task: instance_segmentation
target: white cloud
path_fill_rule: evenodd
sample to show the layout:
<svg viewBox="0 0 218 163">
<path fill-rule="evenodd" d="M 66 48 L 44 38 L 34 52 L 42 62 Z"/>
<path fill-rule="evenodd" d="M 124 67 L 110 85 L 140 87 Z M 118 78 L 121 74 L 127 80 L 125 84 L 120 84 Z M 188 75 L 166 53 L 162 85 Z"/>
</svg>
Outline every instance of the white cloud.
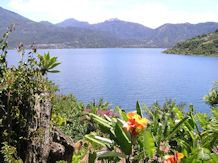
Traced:
<svg viewBox="0 0 218 163">
<path fill-rule="evenodd" d="M 160 2 L 142 1 L 137 0 L 133 1 L 129 0 L 11 0 L 8 6 L 13 10 L 27 17 L 36 21 L 47 20 L 56 23 L 64 20 L 68 18 L 74 18 L 83 21 L 87 21 L 93 23 L 101 22 L 107 19 L 112 18 L 118 18 L 123 20 L 135 22 L 140 23 L 146 26 L 155 28 L 165 23 L 182 23 L 186 22 L 195 23 L 209 21 L 217 21 L 218 15 L 216 11 L 209 11 L 189 12 L 184 10 L 172 9 L 166 4 Z"/>
</svg>

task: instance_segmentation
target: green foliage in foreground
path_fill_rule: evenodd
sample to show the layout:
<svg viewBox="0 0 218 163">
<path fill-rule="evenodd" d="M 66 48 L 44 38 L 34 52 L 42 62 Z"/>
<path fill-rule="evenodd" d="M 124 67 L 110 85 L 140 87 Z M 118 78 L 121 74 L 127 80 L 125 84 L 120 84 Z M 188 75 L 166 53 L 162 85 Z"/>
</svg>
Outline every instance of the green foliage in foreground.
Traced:
<svg viewBox="0 0 218 163">
<path fill-rule="evenodd" d="M 84 104 L 82 103 L 77 103 L 77 101 L 75 97 L 71 94 L 67 95 L 56 95 L 53 99 L 52 104 L 53 102 L 53 110 L 52 121 L 53 125 L 60 127 L 62 131 L 68 135 L 73 138 L 74 142 L 75 141 L 82 139 L 84 135 L 90 132 L 91 128 L 91 124 L 85 117 L 83 111 Z"/>
<path fill-rule="evenodd" d="M 218 103 L 218 82 L 214 82 L 214 87 L 212 88 L 210 93 L 204 96 L 204 99 L 206 102 L 208 104 L 212 107 L 217 107 Z"/>
<path fill-rule="evenodd" d="M 133 136 L 130 131 L 125 130 L 124 126 L 127 120 L 127 115 L 117 107 L 117 109 L 120 114 L 119 118 L 114 117 L 110 118 L 106 116 L 104 118 L 91 113 L 88 115 L 93 118 L 94 121 L 100 125 L 100 129 L 104 136 L 102 137 L 98 136 L 94 133 L 84 136 L 94 147 L 97 144 L 103 147 L 93 150 L 98 154 L 92 159 L 101 160 L 107 160 L 111 162 L 117 162 L 121 161 L 126 162 L 137 162 L 141 161 L 150 162 L 162 162 L 167 161 L 169 157 L 173 157 L 174 154 L 182 153 L 184 157 L 181 161 L 191 163 L 211 162 L 216 163 L 218 160 L 217 154 L 218 136 L 218 112 L 217 108 L 212 107 L 212 116 L 207 114 L 199 113 L 196 114 L 192 104 L 189 107 L 189 112 L 184 114 L 175 106 L 170 107 L 168 111 L 161 114 L 160 110 L 151 111 L 144 105 L 143 111 L 138 104 L 137 107 L 137 113 L 145 111 L 152 117 L 146 128 L 141 131 L 138 136 Z M 174 119 L 171 117 L 172 113 L 175 115 Z M 91 150 L 90 153 L 92 155 Z"/>
<path fill-rule="evenodd" d="M 201 35 L 191 39 L 177 43 L 173 48 L 168 49 L 163 52 L 166 53 L 179 54 L 192 55 L 211 55 L 218 56 L 218 29 L 214 32 L 210 33 Z"/>
<path fill-rule="evenodd" d="M 40 137 L 40 129 L 32 129 L 33 118 L 37 117 L 34 108 L 36 99 L 36 95 L 47 92 L 52 96 L 54 87 L 51 87 L 52 82 L 43 76 L 44 75 L 57 65 L 56 61 L 53 57 L 47 59 L 48 63 L 48 67 L 42 67 L 38 60 L 36 56 L 36 50 L 33 45 L 30 52 L 26 53 L 21 43 L 18 49 L 18 53 L 20 54 L 21 58 L 18 62 L 17 66 L 13 66 L 9 67 L 7 63 L 7 45 L 8 47 L 7 39 L 9 35 L 14 29 L 14 25 L 11 25 L 8 30 L 0 41 L 0 108 L 0 136 L 1 134 L 0 143 L 0 162 L 21 162 L 21 159 L 25 161 L 25 156 L 26 154 L 28 141 L 35 138 Z M 42 58 L 45 58 L 45 54 Z M 43 68 L 43 72 L 41 71 Z"/>
<path fill-rule="evenodd" d="M 97 102 L 96 101 L 90 102 L 86 105 L 83 103 L 78 103 L 76 98 L 71 94 L 67 94 L 69 95 L 55 95 L 52 100 L 53 106 L 52 123 L 55 127 L 56 126 L 60 127 L 63 132 L 71 137 L 75 142 L 81 139 L 83 139 L 84 135 L 89 134 L 89 133 L 94 131 L 98 131 L 97 125 L 96 125 L 94 121 L 87 117 L 87 113 L 89 112 L 102 116 L 104 112 L 105 113 L 111 113 L 113 112 L 109 110 L 109 106 L 110 106 L 108 102 L 104 102 L 102 98 Z"/>
</svg>

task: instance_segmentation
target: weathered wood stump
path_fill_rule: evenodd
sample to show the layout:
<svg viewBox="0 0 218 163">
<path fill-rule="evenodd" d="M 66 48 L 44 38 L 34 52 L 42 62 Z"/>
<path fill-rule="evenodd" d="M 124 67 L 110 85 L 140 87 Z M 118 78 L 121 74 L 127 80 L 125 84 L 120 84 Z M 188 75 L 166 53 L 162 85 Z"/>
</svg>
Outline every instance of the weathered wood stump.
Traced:
<svg viewBox="0 0 218 163">
<path fill-rule="evenodd" d="M 33 117 L 29 117 L 28 122 L 29 122 L 28 131 L 27 150 L 26 152 L 25 163 L 44 163 L 48 162 L 51 163 L 55 162 L 59 160 L 64 160 L 70 163 L 72 162 L 72 158 L 74 150 L 73 141 L 70 137 L 66 135 L 62 132 L 56 127 L 53 127 L 52 131 L 51 132 L 51 127 L 52 107 L 51 99 L 49 93 L 42 93 L 39 95 L 35 95 L 36 99 L 35 103 L 34 110 L 35 113 Z"/>
</svg>

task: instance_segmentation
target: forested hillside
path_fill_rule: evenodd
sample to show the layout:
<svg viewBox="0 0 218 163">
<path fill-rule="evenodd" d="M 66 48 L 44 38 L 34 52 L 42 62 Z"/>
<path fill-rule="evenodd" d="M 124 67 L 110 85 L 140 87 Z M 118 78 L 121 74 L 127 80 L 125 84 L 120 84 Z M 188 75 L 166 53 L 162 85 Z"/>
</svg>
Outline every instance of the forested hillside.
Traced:
<svg viewBox="0 0 218 163">
<path fill-rule="evenodd" d="M 172 48 L 166 50 L 165 53 L 181 54 L 192 55 L 213 55 L 218 56 L 218 29 L 215 30 L 217 31 L 206 34 L 201 35 L 185 41 L 181 42 L 180 42 L 175 46 Z"/>
</svg>

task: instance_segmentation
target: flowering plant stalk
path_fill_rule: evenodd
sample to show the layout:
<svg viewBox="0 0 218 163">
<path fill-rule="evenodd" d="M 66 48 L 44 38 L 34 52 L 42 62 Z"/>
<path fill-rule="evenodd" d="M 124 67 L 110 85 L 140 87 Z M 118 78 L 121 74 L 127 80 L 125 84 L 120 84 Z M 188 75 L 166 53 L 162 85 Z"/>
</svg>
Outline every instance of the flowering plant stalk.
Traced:
<svg viewBox="0 0 218 163">
<path fill-rule="evenodd" d="M 104 150 L 97 153 L 97 159 L 104 159 L 116 161 L 121 160 L 126 162 L 130 162 L 135 160 L 139 160 L 142 158 L 135 158 L 140 154 L 143 158 L 147 156 L 153 156 L 155 150 L 154 143 L 152 136 L 150 131 L 146 131 L 146 127 L 149 121 L 145 118 L 142 118 L 141 110 L 139 106 L 138 101 L 137 103 L 136 112 L 125 113 L 118 107 L 116 108 L 120 116 L 119 118 L 115 117 L 109 117 L 106 115 L 104 115 L 104 118 L 100 116 L 93 113 L 88 114 L 91 118 L 99 124 L 99 127 L 104 135 L 106 136 L 106 139 L 102 137 L 97 136 L 93 133 L 85 136 L 86 140 L 90 141 L 91 143 L 101 145 Z M 139 151 L 135 150 L 139 144 L 142 146 L 143 151 Z"/>
</svg>

